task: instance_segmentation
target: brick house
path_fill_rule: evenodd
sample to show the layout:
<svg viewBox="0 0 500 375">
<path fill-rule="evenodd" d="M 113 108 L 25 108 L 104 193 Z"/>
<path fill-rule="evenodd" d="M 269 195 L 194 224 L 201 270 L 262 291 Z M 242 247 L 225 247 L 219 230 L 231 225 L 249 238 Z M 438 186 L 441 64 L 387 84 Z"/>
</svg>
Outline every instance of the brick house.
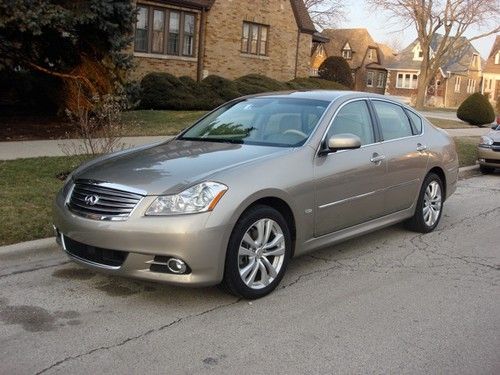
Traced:
<svg viewBox="0 0 500 375">
<path fill-rule="evenodd" d="M 137 66 L 132 78 L 139 78 L 150 72 L 167 72 L 177 76 L 187 76 L 200 80 L 209 75 L 214 74 L 231 79 L 251 73 L 261 74 L 282 81 L 290 80 L 296 77 L 305 77 L 309 75 L 312 35 L 316 31 L 302 0 L 257 0 L 253 1 L 239 0 L 134 0 L 138 10 L 133 49 Z"/>
<path fill-rule="evenodd" d="M 454 53 L 441 65 L 438 72 L 427 89 L 426 96 L 426 104 L 431 106 L 456 108 L 471 94 L 480 90 L 482 60 L 478 52 L 467 39 L 461 38 Z M 389 71 L 386 93 L 392 95 L 408 98 L 410 102 L 415 103 L 421 62 L 424 56 L 417 39 L 416 40 L 398 54 L 397 59 L 387 66 Z M 441 41 L 442 35 L 435 35 L 430 47 L 431 56 Z"/>
<path fill-rule="evenodd" d="M 483 70 L 483 78 L 481 88 L 481 92 L 484 94 L 488 94 L 491 102 L 495 106 L 496 102 L 500 96 L 500 35 L 497 35 L 494 43 L 491 50 L 487 61 Z"/>
<path fill-rule="evenodd" d="M 324 43 L 313 50 L 313 54 L 311 58 L 311 68 L 313 73 L 317 73 L 317 70 L 323 61 L 329 56 L 341 56 L 345 58 L 352 71 L 355 90 L 384 94 L 387 74 L 385 66 L 394 58 L 395 54 L 390 47 L 375 42 L 366 28 L 356 28 L 354 29 L 323 29 L 321 36 L 327 39 L 321 42 Z"/>
</svg>

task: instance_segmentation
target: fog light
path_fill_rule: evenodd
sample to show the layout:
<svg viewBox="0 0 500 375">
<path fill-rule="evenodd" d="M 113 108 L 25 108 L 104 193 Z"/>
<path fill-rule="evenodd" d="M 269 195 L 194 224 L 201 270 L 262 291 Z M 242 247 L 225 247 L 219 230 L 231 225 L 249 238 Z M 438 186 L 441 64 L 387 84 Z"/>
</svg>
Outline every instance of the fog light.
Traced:
<svg viewBox="0 0 500 375">
<path fill-rule="evenodd" d="M 186 263 L 181 260 L 173 258 L 172 258 L 167 262 L 167 266 L 169 270 L 173 273 L 180 274 L 182 274 L 186 272 L 187 268 Z"/>
</svg>

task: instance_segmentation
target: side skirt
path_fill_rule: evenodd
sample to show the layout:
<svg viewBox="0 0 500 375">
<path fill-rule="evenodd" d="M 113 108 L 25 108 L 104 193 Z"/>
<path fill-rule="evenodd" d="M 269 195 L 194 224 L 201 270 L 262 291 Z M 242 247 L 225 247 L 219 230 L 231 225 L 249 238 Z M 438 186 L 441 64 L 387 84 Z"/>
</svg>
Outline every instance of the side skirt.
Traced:
<svg viewBox="0 0 500 375">
<path fill-rule="evenodd" d="M 327 247 L 370 232 L 401 222 L 413 216 L 415 208 L 414 204 L 410 208 L 394 213 L 348 228 L 343 229 L 336 232 L 324 235 L 320 237 L 308 239 L 301 248 L 296 249 L 295 256 L 302 255 L 322 248 Z"/>
</svg>

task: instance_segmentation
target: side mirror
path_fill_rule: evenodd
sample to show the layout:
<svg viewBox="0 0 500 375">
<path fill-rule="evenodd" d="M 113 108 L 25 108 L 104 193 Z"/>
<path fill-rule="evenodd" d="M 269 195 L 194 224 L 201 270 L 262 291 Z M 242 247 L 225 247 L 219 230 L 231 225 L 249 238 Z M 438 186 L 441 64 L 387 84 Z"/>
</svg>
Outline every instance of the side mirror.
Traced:
<svg viewBox="0 0 500 375">
<path fill-rule="evenodd" d="M 358 136 L 348 133 L 343 134 L 337 134 L 332 136 L 328 139 L 326 144 L 327 148 L 323 153 L 324 154 L 330 152 L 335 152 L 341 150 L 356 149 L 361 147 L 361 140 Z"/>
</svg>

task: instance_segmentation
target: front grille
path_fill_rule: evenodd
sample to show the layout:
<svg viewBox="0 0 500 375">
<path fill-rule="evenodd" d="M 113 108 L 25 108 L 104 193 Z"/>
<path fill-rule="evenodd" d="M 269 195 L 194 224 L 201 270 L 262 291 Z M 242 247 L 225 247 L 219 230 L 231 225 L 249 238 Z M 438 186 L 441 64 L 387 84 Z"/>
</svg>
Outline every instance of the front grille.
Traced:
<svg viewBox="0 0 500 375">
<path fill-rule="evenodd" d="M 500 159 L 485 159 L 486 164 L 487 163 L 496 164 L 500 164 Z"/>
<path fill-rule="evenodd" d="M 143 197 L 143 195 L 128 191 L 112 188 L 103 183 L 96 183 L 85 180 L 77 180 L 71 194 L 68 204 L 70 210 L 78 215 L 97 220 L 124 220 L 128 217 L 139 202 Z"/>
<path fill-rule="evenodd" d="M 104 265 L 114 267 L 120 267 L 126 259 L 129 252 L 101 248 L 88 245 L 79 242 L 71 239 L 65 236 L 61 236 L 64 243 L 64 248 L 68 253 L 84 260 L 85 260 Z"/>
</svg>

